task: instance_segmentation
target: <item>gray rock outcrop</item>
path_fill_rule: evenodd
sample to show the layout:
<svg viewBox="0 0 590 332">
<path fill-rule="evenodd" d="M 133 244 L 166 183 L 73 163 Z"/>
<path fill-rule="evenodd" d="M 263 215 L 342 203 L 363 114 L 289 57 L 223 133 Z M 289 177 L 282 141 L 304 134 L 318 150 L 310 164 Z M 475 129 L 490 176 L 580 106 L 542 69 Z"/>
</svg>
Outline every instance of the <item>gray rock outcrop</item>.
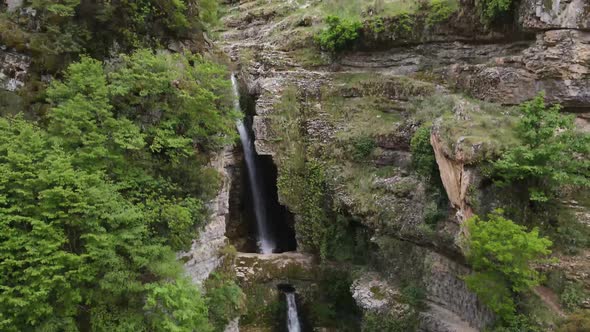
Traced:
<svg viewBox="0 0 590 332">
<path fill-rule="evenodd" d="M 186 272 L 195 284 L 200 284 L 223 262 L 218 251 L 227 244 L 225 234 L 227 217 L 229 213 L 229 194 L 231 183 L 231 178 L 227 170 L 233 164 L 233 155 L 230 149 L 226 149 L 213 158 L 211 164 L 222 176 L 222 186 L 218 194 L 209 204 L 211 215 L 210 221 L 204 228 L 199 231 L 199 235 L 197 239 L 193 240 L 190 250 L 178 254 L 179 259 L 185 262 L 184 265 Z"/>
<path fill-rule="evenodd" d="M 5 48 L 0 47 L 0 89 L 11 91 L 15 91 L 23 87 L 26 81 L 29 67 L 31 63 L 31 58 L 28 56 L 7 50 Z"/>
</svg>

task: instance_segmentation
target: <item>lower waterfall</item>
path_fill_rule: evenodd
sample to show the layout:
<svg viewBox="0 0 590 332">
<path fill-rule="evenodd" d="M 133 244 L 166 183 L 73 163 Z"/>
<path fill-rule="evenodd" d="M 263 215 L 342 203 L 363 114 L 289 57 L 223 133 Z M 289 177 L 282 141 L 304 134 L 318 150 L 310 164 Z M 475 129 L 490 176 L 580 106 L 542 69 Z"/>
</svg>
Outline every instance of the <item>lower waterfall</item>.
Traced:
<svg viewBox="0 0 590 332">
<path fill-rule="evenodd" d="M 287 326 L 289 332 L 300 332 L 301 330 L 298 314 L 296 301 L 294 292 L 286 292 L 287 308 Z"/>
</svg>

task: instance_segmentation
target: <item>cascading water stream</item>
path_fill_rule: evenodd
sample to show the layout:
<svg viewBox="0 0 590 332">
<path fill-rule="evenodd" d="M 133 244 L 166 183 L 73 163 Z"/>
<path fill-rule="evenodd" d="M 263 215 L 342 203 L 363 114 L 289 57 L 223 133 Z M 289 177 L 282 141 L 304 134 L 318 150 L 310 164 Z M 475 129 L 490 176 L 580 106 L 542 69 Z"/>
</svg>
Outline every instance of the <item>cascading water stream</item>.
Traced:
<svg viewBox="0 0 590 332">
<path fill-rule="evenodd" d="M 300 324 L 298 316 L 296 301 L 294 292 L 286 292 L 287 306 L 287 326 L 289 332 L 301 332 Z"/>
<path fill-rule="evenodd" d="M 254 212 L 257 225 L 258 235 L 258 246 L 261 253 L 265 254 L 272 253 L 276 247 L 268 228 L 265 197 L 255 163 L 255 152 L 254 145 L 249 132 L 245 126 L 243 121 L 238 121 L 237 126 L 243 148 L 247 171 L 250 183 L 252 198 L 254 205 Z M 234 107 L 237 111 L 241 111 L 239 100 L 239 94 L 237 81 L 233 73 L 231 78 L 234 95 Z"/>
</svg>

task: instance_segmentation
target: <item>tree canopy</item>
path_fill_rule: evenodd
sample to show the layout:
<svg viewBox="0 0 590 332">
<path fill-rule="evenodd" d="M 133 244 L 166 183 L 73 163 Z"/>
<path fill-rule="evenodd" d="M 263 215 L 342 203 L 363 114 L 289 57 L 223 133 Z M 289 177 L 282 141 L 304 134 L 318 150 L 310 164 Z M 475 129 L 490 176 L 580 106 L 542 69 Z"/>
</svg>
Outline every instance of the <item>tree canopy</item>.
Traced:
<svg viewBox="0 0 590 332">
<path fill-rule="evenodd" d="M 180 263 L 176 261 L 175 251 L 188 248 L 200 225 L 204 224 L 209 213 L 204 203 L 218 190 L 218 175 L 206 166 L 209 154 L 233 139 L 233 127 L 236 117 L 226 97 L 230 92 L 224 68 L 192 55 L 170 54 L 141 50 L 107 65 L 87 57 L 69 66 L 62 81 L 53 81 L 46 93 L 51 107 L 45 118 L 38 125 L 19 116 L 0 119 L 0 331 L 40 330 L 49 331 L 95 330 L 100 331 L 209 331 L 213 328 L 209 321 L 218 319 L 215 313 L 209 315 L 206 298 L 183 276 Z M 233 295 L 241 290 L 232 288 Z"/>
<path fill-rule="evenodd" d="M 468 236 L 465 242 L 466 256 L 475 273 L 464 277 L 468 287 L 475 292 L 486 305 L 503 319 L 510 320 L 514 316 L 516 308 L 512 295 L 529 290 L 540 283 L 541 279 L 540 273 L 534 269 L 533 264 L 539 262 L 547 255 L 551 253 L 549 247 L 553 244 L 549 239 L 541 237 L 537 228 L 527 232 L 525 227 L 516 224 L 512 221 L 503 217 L 500 209 L 488 215 L 488 219 L 486 222 L 476 215 L 467 221 Z"/>
<path fill-rule="evenodd" d="M 544 102 L 544 95 L 540 94 L 532 101 L 524 103 L 520 108 L 523 115 L 518 125 L 517 132 L 522 144 L 514 146 L 504 152 L 501 158 L 493 163 L 494 172 L 500 184 L 510 183 L 523 185 L 528 189 L 530 201 L 543 202 L 556 197 L 559 189 L 565 186 L 582 187 L 590 188 L 590 135 L 576 131 L 573 117 L 559 113 L 560 106 L 556 105 L 548 108 Z"/>
</svg>

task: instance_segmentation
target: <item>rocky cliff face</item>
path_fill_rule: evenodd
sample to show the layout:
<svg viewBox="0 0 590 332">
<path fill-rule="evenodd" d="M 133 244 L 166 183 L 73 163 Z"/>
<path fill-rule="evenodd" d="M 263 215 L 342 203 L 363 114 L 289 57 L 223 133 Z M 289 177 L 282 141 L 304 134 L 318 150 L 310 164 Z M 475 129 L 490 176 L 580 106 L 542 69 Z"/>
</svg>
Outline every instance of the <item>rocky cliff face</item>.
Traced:
<svg viewBox="0 0 590 332">
<path fill-rule="evenodd" d="M 464 0 L 449 21 L 430 27 L 418 13 L 409 24 L 412 28 L 399 30 L 400 17 L 384 18 L 379 29 L 366 22 L 353 50 L 332 58 L 318 51 L 312 39 L 323 19 L 320 1 L 243 1 L 229 5 L 219 43 L 237 64 L 241 78 L 257 101 L 254 127 L 257 153 L 272 156 L 281 174 L 287 174 L 300 159 L 319 161 L 323 165 L 334 211 L 343 212 L 361 222 L 356 227 L 370 234 L 371 254 L 378 257 L 379 263 L 357 278 L 351 286 L 353 296 L 364 311 L 390 315 L 403 313 L 403 304 L 396 300 L 402 280 L 415 279 L 427 290 L 427 308 L 421 315 L 420 328 L 425 331 L 463 331 L 482 330 L 494 317 L 466 287 L 460 276 L 469 273 L 460 250 L 463 221 L 482 210 L 473 197 L 484 195 L 476 163 L 494 156 L 514 141 L 509 129 L 513 127 L 515 116 L 510 107 L 533 97 L 545 89 L 549 102 L 560 102 L 568 110 L 578 112 L 581 127 L 587 122 L 584 112 L 590 105 L 590 58 L 589 3 L 580 0 L 562 1 L 522 0 L 515 20 L 494 29 L 480 25 L 473 1 Z M 411 138 L 423 122 L 435 121 L 430 141 L 434 151 L 444 195 L 449 205 L 441 204 L 431 182 L 417 175 L 412 164 Z M 285 193 L 280 200 L 296 213 L 298 208 Z M 372 292 L 376 288 L 383 289 L 383 294 Z"/>
<path fill-rule="evenodd" d="M 7 50 L 8 49 L 0 47 L 0 89 L 1 89 L 13 92 L 21 88 L 25 85 L 27 75 L 31 60 L 28 56 Z"/>
<path fill-rule="evenodd" d="M 210 221 L 203 229 L 199 230 L 199 234 L 198 238 L 194 240 L 189 251 L 178 254 L 179 259 L 185 262 L 184 265 L 187 272 L 195 284 L 200 284 L 207 279 L 212 272 L 222 263 L 222 256 L 219 251 L 227 244 L 227 239 L 225 235 L 226 229 L 226 224 L 229 213 L 229 193 L 231 186 L 231 176 L 230 172 L 234 162 L 232 150 L 227 148 L 212 159 L 211 164 L 222 176 L 222 185 L 218 194 L 209 204 L 211 215 Z"/>
</svg>

